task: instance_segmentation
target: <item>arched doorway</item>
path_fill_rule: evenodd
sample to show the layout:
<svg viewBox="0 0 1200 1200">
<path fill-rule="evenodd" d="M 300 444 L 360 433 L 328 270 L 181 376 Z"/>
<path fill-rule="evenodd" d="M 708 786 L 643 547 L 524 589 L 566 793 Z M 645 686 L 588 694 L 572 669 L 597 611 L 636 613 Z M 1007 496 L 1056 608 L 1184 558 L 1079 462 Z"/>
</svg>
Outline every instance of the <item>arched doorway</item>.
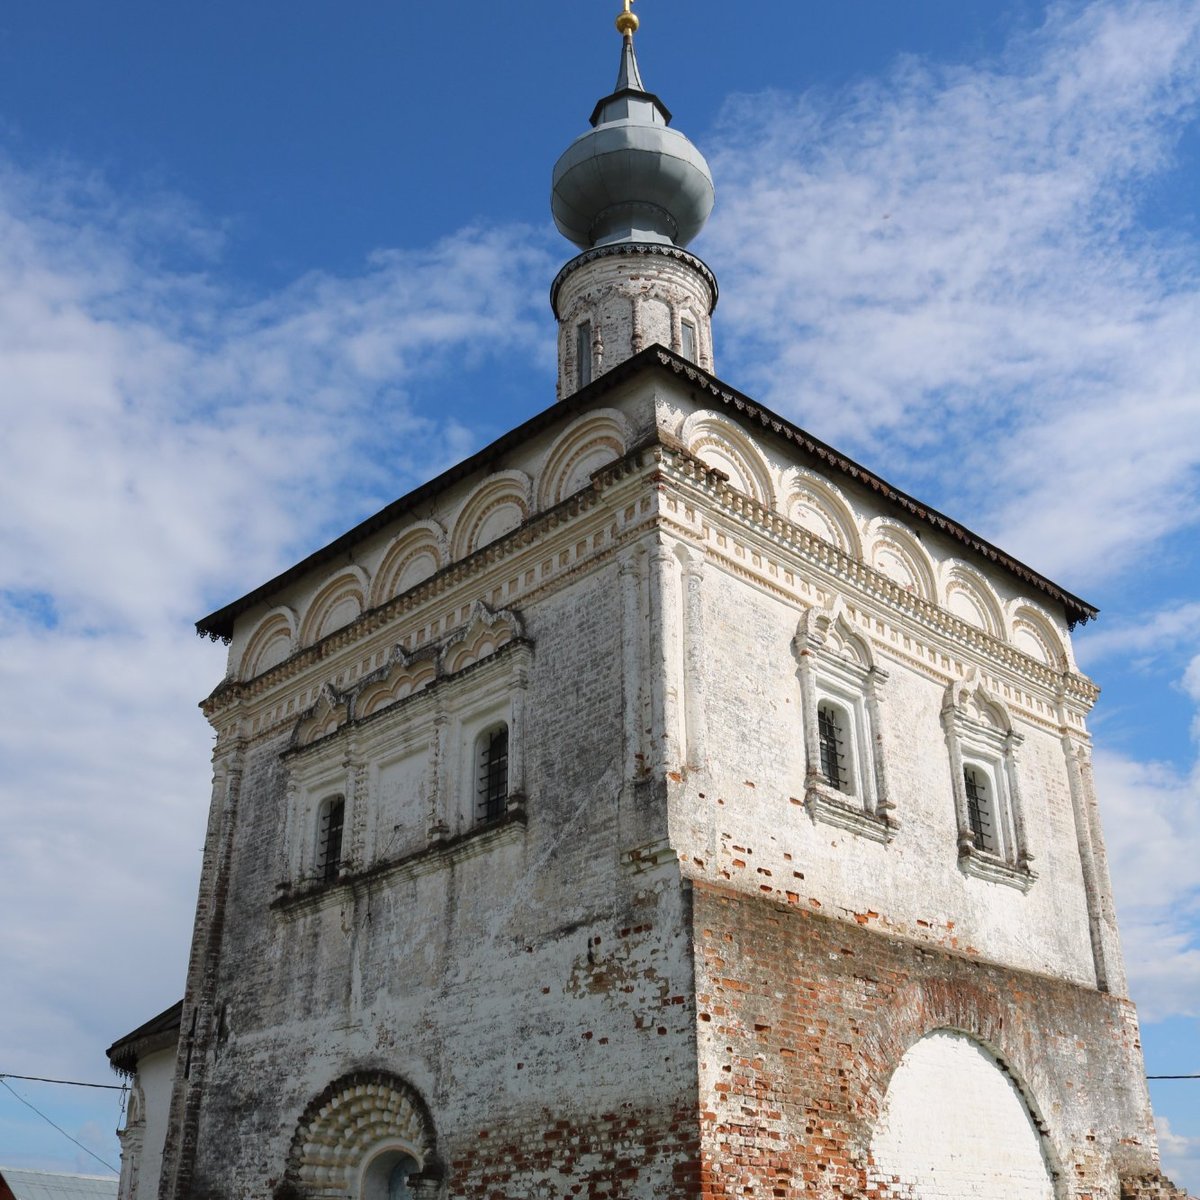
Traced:
<svg viewBox="0 0 1200 1200">
<path fill-rule="evenodd" d="M 361 1200 L 413 1200 L 414 1193 L 409 1187 L 410 1177 L 420 1172 L 420 1164 L 414 1156 L 403 1149 L 389 1149 L 372 1158 L 364 1171 L 361 1190 Z"/>
<path fill-rule="evenodd" d="M 907 1051 L 892 1077 L 871 1145 L 871 1180 L 884 1196 L 891 1194 L 921 1200 L 952 1196 L 983 1200 L 1055 1200 L 1056 1192 L 1045 1141 L 1012 1077 L 986 1048 L 962 1033 L 942 1029 L 927 1036 Z"/>
</svg>

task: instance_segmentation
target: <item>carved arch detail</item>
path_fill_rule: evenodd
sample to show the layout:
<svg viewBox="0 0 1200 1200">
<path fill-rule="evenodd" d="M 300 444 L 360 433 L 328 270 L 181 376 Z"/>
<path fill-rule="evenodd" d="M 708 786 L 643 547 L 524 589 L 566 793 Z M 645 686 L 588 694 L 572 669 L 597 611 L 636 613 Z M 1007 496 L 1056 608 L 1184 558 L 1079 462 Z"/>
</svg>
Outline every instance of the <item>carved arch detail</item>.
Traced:
<svg viewBox="0 0 1200 1200">
<path fill-rule="evenodd" d="M 410 1178 L 410 1186 L 417 1185 L 419 1195 L 434 1195 L 445 1171 L 437 1155 L 436 1132 L 429 1108 L 415 1088 L 397 1076 L 381 1071 L 358 1071 L 335 1081 L 310 1103 L 299 1120 L 288 1155 L 286 1178 L 294 1193 L 309 1200 L 326 1197 L 332 1200 L 358 1194 L 358 1181 L 365 1166 L 381 1147 L 401 1148 L 419 1163 L 419 1174 Z"/>
<path fill-rule="evenodd" d="M 300 631 L 300 645 L 307 647 L 355 620 L 365 609 L 370 584 L 366 574 L 360 567 L 352 566 L 346 568 L 321 588 L 308 606 Z"/>
<path fill-rule="evenodd" d="M 1072 669 L 1068 645 L 1052 620 L 1042 611 L 1026 600 L 1018 600 L 1010 605 L 1008 611 L 1008 626 L 1010 639 L 1015 648 L 1035 659 L 1057 670 Z"/>
<path fill-rule="evenodd" d="M 431 520 L 425 520 L 405 529 L 389 546 L 375 574 L 370 594 L 370 607 L 376 607 L 422 582 L 446 565 L 449 551 L 447 535 L 441 525 Z"/>
<path fill-rule="evenodd" d="M 278 607 L 262 619 L 249 640 L 242 656 L 238 675 L 244 680 L 249 680 L 287 659 L 296 649 L 297 614 L 290 607 Z"/>
<path fill-rule="evenodd" d="M 955 712 L 969 717 L 981 725 L 988 726 L 1003 734 L 1011 734 L 1014 728 L 1011 712 L 1003 700 L 993 694 L 982 681 L 978 668 L 972 666 L 961 679 L 953 680 L 946 688 L 943 704 L 943 714 Z"/>
<path fill-rule="evenodd" d="M 292 748 L 305 746 L 337 731 L 349 718 L 349 705 L 345 695 L 326 682 L 322 686 L 316 702 L 297 719 L 290 741 Z"/>
<path fill-rule="evenodd" d="M 451 540 L 451 556 L 456 562 L 521 525 L 530 515 L 531 482 L 525 473 L 517 470 L 507 470 L 490 476 L 481 483 L 464 503 L 455 522 Z"/>
<path fill-rule="evenodd" d="M 927 600 L 936 602 L 937 593 L 935 569 L 931 557 L 911 531 L 901 524 L 887 518 L 877 517 L 868 522 L 864 548 L 864 558 L 867 563 L 902 587 Z"/>
<path fill-rule="evenodd" d="M 623 456 L 628 448 L 630 435 L 628 422 L 624 414 L 614 409 L 599 409 L 586 414 L 568 426 L 560 435 L 546 456 L 539 475 L 536 491 L 538 510 L 551 507 L 587 485 L 591 473 Z"/>
<path fill-rule="evenodd" d="M 715 412 L 703 410 L 690 415 L 683 424 L 680 436 L 689 452 L 709 465 L 727 474 L 731 485 L 770 509 L 775 507 L 775 491 L 769 467 L 761 451 L 752 439 L 734 422 Z"/>
<path fill-rule="evenodd" d="M 949 611 L 967 623 L 997 638 L 1005 637 L 1005 626 L 1002 608 L 996 593 L 981 573 L 961 561 L 951 560 L 941 566 L 941 603 Z"/>
<path fill-rule="evenodd" d="M 446 643 L 440 654 L 440 665 L 444 674 L 453 674 L 487 657 L 511 642 L 525 638 L 523 624 L 519 615 L 511 610 L 503 609 L 494 611 L 481 601 L 475 601 L 467 624 Z"/>
<path fill-rule="evenodd" d="M 425 652 L 410 654 L 398 644 L 393 650 L 390 661 L 377 671 L 363 680 L 355 693 L 352 706 L 354 719 L 362 719 L 424 689 L 437 678 L 436 663 L 432 654 Z"/>
<path fill-rule="evenodd" d="M 785 474 L 780 494 L 784 497 L 781 510 L 788 519 L 836 546 L 845 553 L 857 559 L 862 559 L 862 540 L 852 509 L 839 489 L 827 480 L 813 472 L 800 468 L 792 468 Z"/>
<path fill-rule="evenodd" d="M 847 615 L 844 600 L 839 596 L 826 606 L 809 608 L 800 616 L 793 644 L 794 651 L 799 655 L 807 647 L 819 647 L 833 657 L 843 659 L 869 671 L 876 666 L 869 640 L 852 625 Z"/>
</svg>

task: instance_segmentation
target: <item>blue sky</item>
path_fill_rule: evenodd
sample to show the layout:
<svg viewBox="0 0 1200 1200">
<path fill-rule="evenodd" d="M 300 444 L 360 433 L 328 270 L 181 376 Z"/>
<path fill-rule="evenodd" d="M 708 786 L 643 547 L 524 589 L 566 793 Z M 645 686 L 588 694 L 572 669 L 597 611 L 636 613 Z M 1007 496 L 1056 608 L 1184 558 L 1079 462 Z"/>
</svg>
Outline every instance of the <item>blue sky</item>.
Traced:
<svg viewBox="0 0 1200 1200">
<path fill-rule="evenodd" d="M 222 651 L 193 637 L 190 623 L 553 400 L 553 331 L 546 290 L 570 250 L 548 221 L 549 169 L 616 73 L 615 2 L 403 5 L 93 3 L 44 0 L 0 12 L 0 813 L 0 904 L 22 917 L 0 927 L 0 1071 L 106 1080 L 103 1046 L 180 996 L 208 794 L 208 731 L 194 705 L 224 672 Z M 1081 4 L 858 1 L 844 4 L 639 0 L 642 71 L 715 168 L 718 210 L 697 246 L 723 285 L 715 322 L 718 373 L 1101 606 L 1101 621 L 1076 639 L 1080 662 L 1105 688 L 1091 729 L 1130 974 L 1152 1073 L 1200 1072 L 1200 559 L 1197 536 L 1200 437 L 1200 4 L 1175 0 Z M 1165 1159 L 1179 1180 L 1200 1192 L 1200 1082 L 1154 1085 Z M 108 1161 L 116 1163 L 114 1096 L 28 1084 L 20 1092 Z M 63 1169 L 101 1168 L 0 1092 L 0 1162 Z"/>
</svg>

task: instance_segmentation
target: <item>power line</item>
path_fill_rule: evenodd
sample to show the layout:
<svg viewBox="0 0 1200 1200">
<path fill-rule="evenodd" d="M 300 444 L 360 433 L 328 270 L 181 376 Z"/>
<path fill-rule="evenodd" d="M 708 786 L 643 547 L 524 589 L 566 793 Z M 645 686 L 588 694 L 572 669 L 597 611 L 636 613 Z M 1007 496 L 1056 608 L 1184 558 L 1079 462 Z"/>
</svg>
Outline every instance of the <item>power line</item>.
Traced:
<svg viewBox="0 0 1200 1200">
<path fill-rule="evenodd" d="M 21 1096 L 5 1082 L 4 1078 L 0 1076 L 0 1085 L 11 1094 L 20 1102 L 30 1109 L 75 1145 L 115 1174 L 120 1174 L 119 1170 L 91 1150 L 63 1129 L 31 1103 Z"/>
<path fill-rule="evenodd" d="M 118 1085 L 104 1084 L 29 1076 L 0 1072 L 0 1080 L 7 1079 L 14 1079 L 72 1086 L 122 1091 L 126 1090 L 125 1085 Z"/>
<path fill-rule="evenodd" d="M 1149 1075 L 1145 1077 L 1149 1080 L 1179 1080 L 1200 1079 L 1200 1074 L 1184 1074 L 1182 1075 Z"/>
</svg>

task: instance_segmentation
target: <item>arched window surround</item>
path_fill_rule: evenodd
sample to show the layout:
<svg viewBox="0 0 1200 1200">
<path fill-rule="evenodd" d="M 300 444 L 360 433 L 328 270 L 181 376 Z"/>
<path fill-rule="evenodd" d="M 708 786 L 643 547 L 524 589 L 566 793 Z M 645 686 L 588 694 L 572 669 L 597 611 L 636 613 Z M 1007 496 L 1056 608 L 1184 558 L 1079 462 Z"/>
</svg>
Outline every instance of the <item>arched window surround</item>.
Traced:
<svg viewBox="0 0 1200 1200">
<path fill-rule="evenodd" d="M 948 685 L 941 716 L 949 753 L 957 835 L 958 864 L 965 873 L 1027 890 L 1036 877 L 1030 865 L 1034 857 L 1029 849 L 1020 791 L 1018 760 L 1023 737 L 1015 731 L 1007 707 L 983 686 L 977 669 L 972 668 L 964 678 Z M 993 825 L 986 839 L 979 838 L 968 784 L 971 779 L 985 787 Z"/>
<path fill-rule="evenodd" d="M 825 608 L 807 610 L 800 620 L 793 647 L 797 657 L 803 716 L 803 743 L 805 755 L 805 805 L 814 821 L 823 821 L 877 841 L 891 841 L 897 826 L 888 790 L 884 757 L 880 751 L 882 714 L 879 697 L 888 675 L 875 664 L 869 642 L 854 629 L 840 598 Z M 829 729 L 822 726 L 822 710 L 838 719 L 835 724 L 841 739 L 842 771 L 838 784 L 831 781 L 827 771 Z"/>
</svg>

